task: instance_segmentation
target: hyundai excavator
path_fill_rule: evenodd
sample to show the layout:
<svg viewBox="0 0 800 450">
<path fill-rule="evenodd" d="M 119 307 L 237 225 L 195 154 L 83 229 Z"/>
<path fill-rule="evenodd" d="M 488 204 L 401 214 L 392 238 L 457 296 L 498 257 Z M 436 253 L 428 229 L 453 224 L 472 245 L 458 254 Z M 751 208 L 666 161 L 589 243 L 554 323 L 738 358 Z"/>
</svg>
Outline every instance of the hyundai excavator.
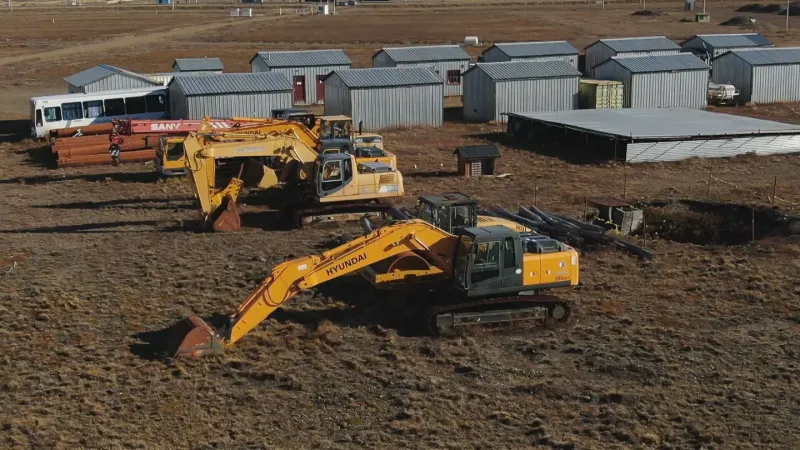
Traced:
<svg viewBox="0 0 800 450">
<path fill-rule="evenodd" d="M 343 276 L 359 273 L 373 283 L 377 289 L 403 289 L 428 303 L 421 323 L 434 334 L 450 329 L 473 325 L 547 319 L 564 322 L 570 315 L 569 304 L 543 292 L 549 289 L 575 287 L 579 282 L 578 251 L 562 243 L 535 233 L 519 232 L 501 225 L 460 227 L 452 234 L 424 220 L 415 218 L 392 222 L 322 254 L 303 257 L 278 265 L 249 297 L 241 304 L 220 329 L 216 330 L 194 315 L 180 322 L 176 329 L 186 331 L 173 355 L 193 357 L 221 352 L 238 341 L 298 293 Z M 461 215 L 458 211 L 450 217 Z"/>
<path fill-rule="evenodd" d="M 184 140 L 184 150 L 195 194 L 199 201 L 204 225 L 216 231 L 233 231 L 242 227 L 236 204 L 243 188 L 280 189 L 281 207 L 293 223 L 300 226 L 314 222 L 357 219 L 367 213 L 380 214 L 391 206 L 386 201 L 404 194 L 402 174 L 394 167 L 371 158 L 360 158 L 348 153 L 336 153 L 320 154 L 292 134 L 248 135 L 233 133 L 210 134 L 192 133 Z"/>
</svg>

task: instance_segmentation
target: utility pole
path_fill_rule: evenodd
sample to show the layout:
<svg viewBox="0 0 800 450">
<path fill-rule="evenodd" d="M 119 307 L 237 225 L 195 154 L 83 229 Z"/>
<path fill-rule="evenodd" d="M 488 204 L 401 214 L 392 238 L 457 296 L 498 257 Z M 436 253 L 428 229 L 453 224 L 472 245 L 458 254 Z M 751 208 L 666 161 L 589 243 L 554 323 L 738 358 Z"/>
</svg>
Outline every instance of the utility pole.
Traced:
<svg viewBox="0 0 800 450">
<path fill-rule="evenodd" d="M 706 13 L 706 0 L 703 0 L 703 13 Z"/>
<path fill-rule="evenodd" d="M 785 30 L 787 34 L 789 31 L 789 21 L 790 11 L 791 5 L 789 0 L 787 0 L 786 15 L 786 19 Z M 10 0 L 9 0 L 9 4 L 10 2 Z"/>
</svg>

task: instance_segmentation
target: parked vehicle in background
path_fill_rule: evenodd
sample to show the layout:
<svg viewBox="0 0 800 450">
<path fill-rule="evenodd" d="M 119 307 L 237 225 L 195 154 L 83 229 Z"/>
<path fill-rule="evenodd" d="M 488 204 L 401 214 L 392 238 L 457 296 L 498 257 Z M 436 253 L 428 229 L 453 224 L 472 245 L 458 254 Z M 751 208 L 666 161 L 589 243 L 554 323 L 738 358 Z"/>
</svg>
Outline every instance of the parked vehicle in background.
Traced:
<svg viewBox="0 0 800 450">
<path fill-rule="evenodd" d="M 168 117 L 167 91 L 164 87 L 138 88 L 137 89 L 34 97 L 30 99 L 30 120 L 32 137 L 44 138 L 53 130 L 79 127 L 109 122 L 115 119 L 162 119 Z"/>
</svg>

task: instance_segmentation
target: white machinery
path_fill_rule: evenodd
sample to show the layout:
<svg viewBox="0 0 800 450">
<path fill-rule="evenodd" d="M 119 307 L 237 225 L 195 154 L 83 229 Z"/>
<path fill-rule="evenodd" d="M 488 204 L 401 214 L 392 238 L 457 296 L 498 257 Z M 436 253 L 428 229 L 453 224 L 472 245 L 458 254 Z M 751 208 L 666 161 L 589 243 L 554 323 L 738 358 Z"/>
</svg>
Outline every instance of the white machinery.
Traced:
<svg viewBox="0 0 800 450">
<path fill-rule="evenodd" d="M 739 91 L 733 85 L 727 84 L 718 84 L 709 82 L 708 89 L 708 100 L 709 104 L 721 105 L 730 104 L 736 104 L 736 98 L 739 94 Z"/>
</svg>

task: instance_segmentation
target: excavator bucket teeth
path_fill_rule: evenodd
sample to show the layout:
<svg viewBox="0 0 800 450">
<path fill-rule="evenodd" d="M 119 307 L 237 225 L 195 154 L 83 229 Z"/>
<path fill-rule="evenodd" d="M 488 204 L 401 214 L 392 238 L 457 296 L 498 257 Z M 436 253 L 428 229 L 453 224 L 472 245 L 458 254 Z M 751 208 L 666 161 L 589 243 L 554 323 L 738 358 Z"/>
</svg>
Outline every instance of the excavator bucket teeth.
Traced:
<svg viewBox="0 0 800 450">
<path fill-rule="evenodd" d="M 236 203 L 230 197 L 226 197 L 224 202 L 225 204 L 220 207 L 220 212 L 214 220 L 212 226 L 214 231 L 219 231 L 223 232 L 236 231 L 241 228 L 241 220 Z"/>
<path fill-rule="evenodd" d="M 183 337 L 174 353 L 174 357 L 185 356 L 191 358 L 195 358 L 209 354 L 217 354 L 222 353 L 222 344 L 213 328 L 206 324 L 202 319 L 194 314 L 178 323 L 176 332 L 183 334 Z"/>
</svg>

